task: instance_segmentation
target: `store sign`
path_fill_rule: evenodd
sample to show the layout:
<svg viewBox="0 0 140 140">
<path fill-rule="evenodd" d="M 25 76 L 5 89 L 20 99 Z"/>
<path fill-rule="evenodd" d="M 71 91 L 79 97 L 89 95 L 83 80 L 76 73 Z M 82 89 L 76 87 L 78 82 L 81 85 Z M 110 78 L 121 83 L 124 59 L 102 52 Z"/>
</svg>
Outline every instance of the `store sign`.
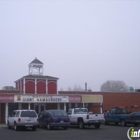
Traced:
<svg viewBox="0 0 140 140">
<path fill-rule="evenodd" d="M 58 96 L 44 95 L 15 95 L 14 98 L 14 102 L 20 102 L 33 103 L 31 102 L 36 103 L 43 103 L 41 102 L 46 103 L 64 103 L 62 102 L 66 103 L 64 102 L 69 102 L 69 100 L 68 96 Z"/>
<path fill-rule="evenodd" d="M 72 95 L 70 96 L 69 97 L 69 102 L 72 103 L 81 103 L 81 96 L 79 95 L 74 95 L 76 96 Z"/>
<path fill-rule="evenodd" d="M 3 94 L 1 95 L 0 96 L 0 103 L 13 102 L 14 102 L 14 95 L 11 95 Z"/>
</svg>

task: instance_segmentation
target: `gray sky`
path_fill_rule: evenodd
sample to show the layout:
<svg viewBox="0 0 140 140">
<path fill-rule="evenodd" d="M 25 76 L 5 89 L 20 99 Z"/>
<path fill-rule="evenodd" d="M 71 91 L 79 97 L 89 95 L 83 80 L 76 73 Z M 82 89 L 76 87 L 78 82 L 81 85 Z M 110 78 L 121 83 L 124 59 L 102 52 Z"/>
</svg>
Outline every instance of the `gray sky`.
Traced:
<svg viewBox="0 0 140 140">
<path fill-rule="evenodd" d="M 13 1 L 1 0 L 0 3 L 0 51 L 0 67 L 1 65 L 0 74 L 0 88 L 7 85 L 14 85 L 14 81 L 28 74 L 28 64 L 36 57 L 44 63 L 44 75 L 54 76 L 60 78 L 58 82 L 58 91 L 61 88 L 66 91 L 69 87 L 73 88 L 75 84 L 83 88 L 86 81 L 89 87 L 94 91 L 99 91 L 102 84 L 108 80 L 122 80 L 129 86 L 136 88 L 140 88 L 140 0 L 99 0 L 44 0 L 45 1 L 37 0 L 26 0 L 22 1 L 18 0 Z"/>
</svg>

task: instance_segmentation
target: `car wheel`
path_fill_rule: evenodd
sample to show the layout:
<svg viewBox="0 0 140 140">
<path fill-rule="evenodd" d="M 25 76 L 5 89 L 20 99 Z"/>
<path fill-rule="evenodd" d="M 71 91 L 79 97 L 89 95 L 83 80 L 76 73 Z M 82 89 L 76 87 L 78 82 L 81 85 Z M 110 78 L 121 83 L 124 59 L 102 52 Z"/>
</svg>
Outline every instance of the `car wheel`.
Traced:
<svg viewBox="0 0 140 140">
<path fill-rule="evenodd" d="M 120 123 L 122 127 L 123 125 L 123 127 L 126 126 L 126 123 L 124 119 L 122 119 Z"/>
<path fill-rule="evenodd" d="M 53 129 L 52 128 L 48 122 L 47 124 L 47 129 L 49 130 Z"/>
<path fill-rule="evenodd" d="M 116 125 L 118 125 L 117 121 L 115 124 Z"/>
<path fill-rule="evenodd" d="M 83 120 L 79 120 L 78 122 L 78 126 L 81 130 L 82 129 L 85 127 Z"/>
<path fill-rule="evenodd" d="M 63 127 L 64 130 L 67 130 L 67 127 Z"/>
<path fill-rule="evenodd" d="M 14 130 L 17 131 L 19 130 L 19 128 L 15 122 L 14 124 Z"/>
<path fill-rule="evenodd" d="M 10 127 L 9 121 L 7 125 L 9 130 L 10 128 L 11 130 L 11 125 Z"/>
<path fill-rule="evenodd" d="M 95 128 L 98 129 L 100 128 L 100 124 L 95 124 Z"/>
<path fill-rule="evenodd" d="M 36 127 L 35 126 L 31 128 L 33 129 L 31 130 L 36 131 Z"/>
</svg>

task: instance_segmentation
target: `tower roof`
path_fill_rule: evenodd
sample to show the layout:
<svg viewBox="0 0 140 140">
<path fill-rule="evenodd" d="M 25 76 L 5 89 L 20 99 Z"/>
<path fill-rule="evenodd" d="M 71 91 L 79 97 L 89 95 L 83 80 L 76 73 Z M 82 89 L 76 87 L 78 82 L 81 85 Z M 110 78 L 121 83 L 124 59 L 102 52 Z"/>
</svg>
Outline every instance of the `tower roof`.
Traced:
<svg viewBox="0 0 140 140">
<path fill-rule="evenodd" d="M 40 64 L 44 64 L 42 62 L 35 57 L 35 59 L 29 64 L 33 63 Z"/>
</svg>

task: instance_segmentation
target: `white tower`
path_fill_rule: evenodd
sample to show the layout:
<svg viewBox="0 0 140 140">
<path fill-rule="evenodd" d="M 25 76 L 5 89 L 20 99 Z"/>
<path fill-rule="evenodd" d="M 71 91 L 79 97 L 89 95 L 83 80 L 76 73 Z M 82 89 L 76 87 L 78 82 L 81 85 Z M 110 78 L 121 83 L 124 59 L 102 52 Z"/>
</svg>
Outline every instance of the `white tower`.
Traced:
<svg viewBox="0 0 140 140">
<path fill-rule="evenodd" d="M 43 75 L 43 63 L 39 60 L 36 58 L 29 64 L 29 75 Z"/>
</svg>

